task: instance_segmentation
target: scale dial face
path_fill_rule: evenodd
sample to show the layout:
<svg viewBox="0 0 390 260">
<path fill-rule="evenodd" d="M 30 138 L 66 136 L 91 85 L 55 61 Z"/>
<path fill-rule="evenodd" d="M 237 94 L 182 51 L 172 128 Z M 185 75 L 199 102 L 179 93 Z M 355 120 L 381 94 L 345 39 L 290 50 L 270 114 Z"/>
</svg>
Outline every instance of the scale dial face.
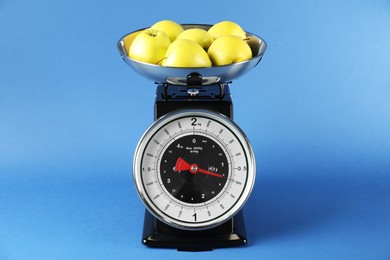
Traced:
<svg viewBox="0 0 390 260">
<path fill-rule="evenodd" d="M 137 190 L 147 209 L 158 219 L 172 226 L 183 229 L 193 230 L 210 228 L 220 224 L 234 216 L 242 207 L 248 198 L 253 187 L 255 176 L 255 161 L 251 146 L 244 134 L 236 124 L 228 118 L 220 114 L 203 110 L 183 110 L 165 116 L 156 121 L 145 133 L 138 144 L 134 157 L 133 174 Z"/>
</svg>

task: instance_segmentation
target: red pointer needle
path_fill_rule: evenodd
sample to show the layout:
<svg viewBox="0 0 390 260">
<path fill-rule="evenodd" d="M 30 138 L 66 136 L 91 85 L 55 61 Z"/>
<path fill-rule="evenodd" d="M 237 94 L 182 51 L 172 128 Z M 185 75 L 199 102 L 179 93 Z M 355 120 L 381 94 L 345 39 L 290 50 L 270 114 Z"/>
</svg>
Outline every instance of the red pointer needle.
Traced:
<svg viewBox="0 0 390 260">
<path fill-rule="evenodd" d="M 225 177 L 219 174 L 202 169 L 196 164 L 190 164 L 180 157 L 179 157 L 176 163 L 175 168 L 176 171 L 190 171 L 191 174 L 195 174 L 199 172 L 204 174 L 209 175 L 220 178 L 221 178 Z"/>
</svg>

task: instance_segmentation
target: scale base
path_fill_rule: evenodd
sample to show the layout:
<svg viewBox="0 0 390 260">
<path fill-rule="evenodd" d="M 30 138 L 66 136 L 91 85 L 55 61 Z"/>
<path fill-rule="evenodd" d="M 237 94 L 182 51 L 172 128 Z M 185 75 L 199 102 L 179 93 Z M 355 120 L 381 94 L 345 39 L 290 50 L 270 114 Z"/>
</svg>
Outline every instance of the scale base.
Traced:
<svg viewBox="0 0 390 260">
<path fill-rule="evenodd" d="M 214 228 L 200 231 L 190 231 L 178 229 L 170 226 L 158 220 L 146 210 L 145 213 L 144 226 L 142 242 L 145 246 L 160 248 L 175 248 L 179 251 L 209 251 L 218 248 L 233 247 L 246 245 L 247 243 L 244 220 L 242 210 L 233 218 L 226 222 Z"/>
</svg>

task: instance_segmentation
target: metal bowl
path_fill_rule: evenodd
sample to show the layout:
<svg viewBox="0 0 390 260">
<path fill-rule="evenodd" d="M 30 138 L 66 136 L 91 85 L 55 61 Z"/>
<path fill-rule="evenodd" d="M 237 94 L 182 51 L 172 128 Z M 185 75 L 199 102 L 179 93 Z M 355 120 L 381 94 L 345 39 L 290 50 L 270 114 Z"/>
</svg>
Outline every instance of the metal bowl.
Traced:
<svg viewBox="0 0 390 260">
<path fill-rule="evenodd" d="M 266 44 L 264 40 L 253 34 L 246 32 L 247 41 L 252 51 L 252 58 L 248 60 L 228 65 L 196 68 L 189 68 L 167 67 L 141 62 L 128 57 L 127 51 L 132 41 L 138 33 L 147 28 L 144 28 L 130 33 L 122 37 L 118 42 L 118 49 L 124 61 L 134 70 L 142 76 L 158 83 L 168 83 L 178 85 L 186 85 L 187 76 L 192 73 L 199 73 L 202 77 L 203 85 L 213 84 L 219 82 L 228 82 L 243 75 L 256 66 L 260 61 L 266 49 Z M 193 24 L 183 24 L 183 29 L 198 28 L 207 30 L 213 25 Z"/>
</svg>

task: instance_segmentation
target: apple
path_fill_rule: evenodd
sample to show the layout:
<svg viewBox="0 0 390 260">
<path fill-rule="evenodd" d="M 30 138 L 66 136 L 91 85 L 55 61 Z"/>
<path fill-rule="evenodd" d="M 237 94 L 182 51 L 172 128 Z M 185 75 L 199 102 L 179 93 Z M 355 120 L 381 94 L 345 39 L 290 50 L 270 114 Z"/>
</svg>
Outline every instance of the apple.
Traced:
<svg viewBox="0 0 390 260">
<path fill-rule="evenodd" d="M 150 29 L 146 29 L 138 34 L 134 39 L 130 46 L 128 53 L 129 57 L 135 60 L 153 64 L 158 64 L 165 57 L 167 49 L 171 43 L 168 36 L 164 32 Z"/>
<path fill-rule="evenodd" d="M 166 58 L 162 62 L 162 66 L 175 67 L 211 67 L 211 62 L 209 57 L 205 50 L 198 44 L 192 40 L 184 39 L 178 39 L 170 44 L 166 53 Z"/>
<path fill-rule="evenodd" d="M 219 66 L 226 65 L 247 60 L 252 58 L 252 53 L 251 49 L 247 43 L 240 37 L 232 35 L 224 35 L 217 38 L 210 46 L 207 52 L 212 62 L 213 66 Z"/>
<path fill-rule="evenodd" d="M 158 22 L 157 22 L 151 26 L 151 29 L 153 29 L 165 32 L 168 36 L 171 42 L 173 42 L 179 34 L 183 31 L 184 31 L 183 27 L 179 24 L 173 21 L 169 20 L 162 20 Z"/>
<path fill-rule="evenodd" d="M 209 33 L 205 30 L 200 28 L 193 28 L 185 30 L 178 35 L 176 39 L 187 39 L 192 40 L 199 44 L 202 48 L 206 49 L 210 46 L 213 41 L 213 39 Z"/>
<path fill-rule="evenodd" d="M 242 29 L 240 25 L 231 21 L 222 21 L 218 23 L 209 28 L 208 32 L 209 32 L 211 36 L 215 39 L 223 35 L 234 35 L 240 37 L 244 40 L 246 38 L 246 34 L 244 30 Z"/>
</svg>

